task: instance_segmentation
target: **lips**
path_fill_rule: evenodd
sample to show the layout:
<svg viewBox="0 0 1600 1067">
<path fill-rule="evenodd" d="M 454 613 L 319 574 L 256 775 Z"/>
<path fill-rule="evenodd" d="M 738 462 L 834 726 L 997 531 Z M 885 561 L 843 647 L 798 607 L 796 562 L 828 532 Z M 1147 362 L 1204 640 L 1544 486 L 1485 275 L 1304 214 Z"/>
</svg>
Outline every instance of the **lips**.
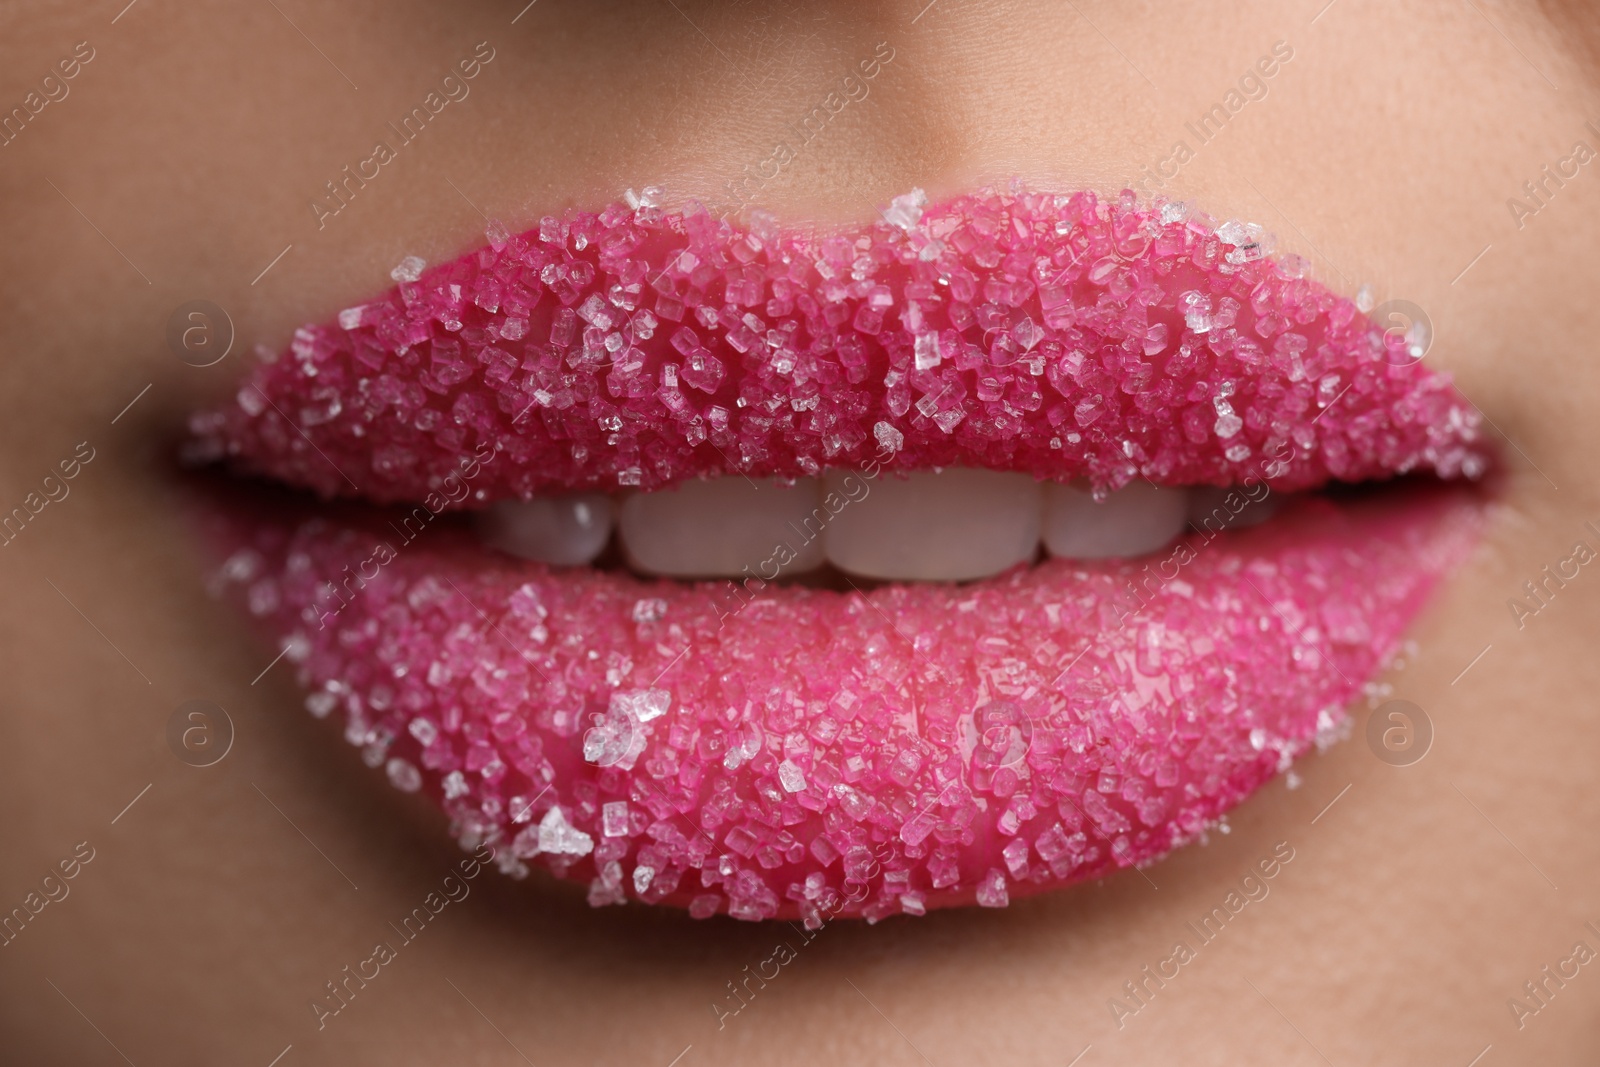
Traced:
<svg viewBox="0 0 1600 1067">
<path fill-rule="evenodd" d="M 1304 277 L 1303 263 L 1266 257 L 1258 229 L 1194 215 L 1177 205 L 989 191 L 928 208 L 920 195 L 898 198 L 873 226 L 822 235 L 639 204 L 549 219 L 519 237 L 491 225 L 491 247 L 428 271 L 402 263 L 394 291 L 298 331 L 288 353 L 252 368 L 233 405 L 194 417 L 190 455 L 328 496 L 405 508 L 233 508 L 212 530 L 227 559 L 219 578 L 288 650 L 315 714 L 341 710 L 349 739 L 400 788 L 436 797 L 468 848 L 490 840 L 513 876 L 535 863 L 587 884 L 594 905 L 637 899 L 745 919 L 882 917 L 969 902 L 985 905 L 1151 861 L 1197 835 L 1309 747 L 1338 737 L 1347 706 L 1389 658 L 1435 583 L 1466 557 L 1481 519 L 1474 494 L 1437 482 L 1478 478 L 1490 464 L 1473 407 L 1351 304 Z M 773 583 L 811 545 L 806 524 L 723 581 L 653 581 L 616 568 L 548 565 L 497 552 L 444 513 L 533 497 L 535 535 L 568 552 L 583 539 L 536 509 L 568 492 L 640 511 L 641 492 L 697 478 L 854 479 L 864 492 L 818 499 L 816 537 L 836 537 L 897 492 L 902 474 L 950 467 L 1013 472 L 1127 498 L 1185 486 L 1235 486 L 1182 537 L 1155 550 L 1110 522 L 1094 528 L 1089 497 L 1044 512 L 1058 556 L 1039 563 L 1012 547 L 975 582 L 856 583 L 847 573 L 893 576 L 897 544 L 855 535 L 841 575 L 831 588 Z M 1425 473 L 1356 499 L 1300 494 L 1260 527 L 1229 521 L 1298 490 Z M 894 523 L 910 553 L 961 514 Z M 1122 535 L 1134 558 L 1097 558 Z"/>
</svg>

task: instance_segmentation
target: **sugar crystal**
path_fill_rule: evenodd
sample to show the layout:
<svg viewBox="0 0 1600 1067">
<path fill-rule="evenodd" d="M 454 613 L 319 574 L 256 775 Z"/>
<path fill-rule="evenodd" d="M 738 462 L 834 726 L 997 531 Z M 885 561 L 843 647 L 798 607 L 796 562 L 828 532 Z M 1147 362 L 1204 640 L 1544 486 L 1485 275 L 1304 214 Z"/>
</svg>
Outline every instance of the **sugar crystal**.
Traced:
<svg viewBox="0 0 1600 1067">
<path fill-rule="evenodd" d="M 992 867 L 978 884 L 976 891 L 976 901 L 980 907 L 998 908 L 1007 906 L 1010 900 L 1004 872 Z"/>
<path fill-rule="evenodd" d="M 407 255 L 390 271 L 390 277 L 397 282 L 418 282 L 427 263 L 422 258 L 412 255 Z"/>
<path fill-rule="evenodd" d="M 538 829 L 539 850 L 547 854 L 581 856 L 589 854 L 593 849 L 593 838 L 570 825 L 559 807 L 552 807 L 540 822 Z"/>
<path fill-rule="evenodd" d="M 883 213 L 884 220 L 891 226 L 907 231 L 913 229 L 922 219 L 928 200 L 922 189 L 913 189 L 910 193 L 895 197 L 888 208 Z"/>
<path fill-rule="evenodd" d="M 805 789 L 807 785 L 805 775 L 799 766 L 789 760 L 783 760 L 778 767 L 778 776 L 783 789 L 791 793 L 795 793 Z"/>
<path fill-rule="evenodd" d="M 414 765 L 401 758 L 392 758 L 387 761 L 386 770 L 389 781 L 398 789 L 403 792 L 416 792 L 422 787 L 422 778 L 420 773 Z"/>
</svg>

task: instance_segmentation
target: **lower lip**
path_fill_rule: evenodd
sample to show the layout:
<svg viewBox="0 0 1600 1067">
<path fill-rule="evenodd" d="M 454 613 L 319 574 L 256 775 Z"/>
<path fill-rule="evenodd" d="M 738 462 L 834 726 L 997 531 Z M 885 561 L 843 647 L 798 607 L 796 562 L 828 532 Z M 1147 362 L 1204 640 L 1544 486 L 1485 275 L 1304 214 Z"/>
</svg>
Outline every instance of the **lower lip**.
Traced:
<svg viewBox="0 0 1600 1067">
<path fill-rule="evenodd" d="M 447 521 L 399 526 L 370 510 L 308 520 L 249 503 L 212 518 L 213 539 L 230 557 L 219 579 L 287 647 L 314 714 L 342 710 L 348 738 L 399 787 L 433 796 L 469 848 L 488 840 L 515 877 L 533 863 L 589 885 L 591 904 L 641 900 L 743 919 L 871 918 L 971 903 L 991 905 L 1149 862 L 1200 834 L 1303 752 L 1341 736 L 1347 706 L 1390 658 L 1436 583 L 1465 559 L 1481 527 L 1482 501 L 1473 491 L 1425 482 L 1344 501 L 1303 497 L 1262 527 L 1189 536 L 1170 549 L 1133 561 L 1052 561 L 967 585 L 887 585 L 865 593 L 726 582 L 672 583 L 589 569 L 557 570 L 496 554 Z"/>
</svg>

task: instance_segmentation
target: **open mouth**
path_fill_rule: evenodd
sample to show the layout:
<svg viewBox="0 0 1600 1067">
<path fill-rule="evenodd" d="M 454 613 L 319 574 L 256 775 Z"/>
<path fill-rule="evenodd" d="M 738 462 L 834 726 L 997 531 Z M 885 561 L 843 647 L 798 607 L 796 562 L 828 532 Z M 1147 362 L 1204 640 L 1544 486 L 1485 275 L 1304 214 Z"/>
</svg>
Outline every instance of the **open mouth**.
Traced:
<svg viewBox="0 0 1600 1067">
<path fill-rule="evenodd" d="M 218 577 L 281 642 L 319 716 L 340 710 L 349 740 L 399 788 L 436 797 L 465 847 L 489 843 L 513 876 L 535 863 L 587 884 L 594 905 L 637 899 L 744 919 L 882 917 L 974 902 L 985 906 L 1155 859 L 1199 834 L 1302 752 L 1338 737 L 1346 708 L 1391 657 L 1430 591 L 1471 549 L 1481 509 L 1471 486 L 1491 462 L 1475 410 L 1396 333 L 1306 277 L 1302 262 L 1268 255 L 1259 228 L 1211 221 L 1176 204 L 985 190 L 930 207 L 919 193 L 896 199 L 875 223 L 844 232 L 787 231 L 760 213 L 741 225 L 635 198 L 596 214 L 570 212 L 516 237 L 491 223 L 488 247 L 432 269 L 408 257 L 388 294 L 297 332 L 288 352 L 253 367 L 231 406 L 194 417 L 190 458 L 372 506 L 236 507 L 214 527 L 227 557 Z M 1381 491 L 1330 491 L 1337 485 L 1389 481 Z"/>
</svg>

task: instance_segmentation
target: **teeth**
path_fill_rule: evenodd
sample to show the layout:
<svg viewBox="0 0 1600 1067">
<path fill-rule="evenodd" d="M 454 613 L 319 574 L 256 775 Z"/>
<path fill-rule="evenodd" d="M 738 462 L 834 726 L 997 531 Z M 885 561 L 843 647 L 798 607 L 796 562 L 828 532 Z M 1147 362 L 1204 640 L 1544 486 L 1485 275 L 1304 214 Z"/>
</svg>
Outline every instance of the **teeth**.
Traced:
<svg viewBox="0 0 1600 1067">
<path fill-rule="evenodd" d="M 1084 559 L 1137 556 L 1164 547 L 1186 528 L 1189 512 L 1189 493 L 1185 490 L 1159 488 L 1147 482 L 1135 482 L 1111 494 L 1103 503 L 1096 503 L 1088 492 L 1054 483 L 1044 486 L 1044 539 L 1046 548 L 1052 556 Z"/>
<path fill-rule="evenodd" d="M 824 539 L 827 559 L 841 569 L 861 576 L 891 580 L 966 580 L 992 575 L 1034 558 L 1041 534 L 1040 486 L 1030 475 L 967 469 L 914 472 L 907 479 L 887 474 L 868 483 L 850 471 L 825 474 L 825 489 L 851 501 L 828 524 Z"/>
<path fill-rule="evenodd" d="M 1096 503 L 1088 492 L 1014 473 L 956 468 L 868 478 L 846 470 L 786 483 L 773 479 L 751 480 L 734 475 L 614 499 L 602 494 L 582 493 L 499 503 L 478 515 L 478 530 L 485 543 L 518 557 L 563 566 L 590 564 L 605 551 L 614 528 L 627 563 L 641 573 L 679 578 L 758 577 L 768 580 L 805 573 L 828 563 L 847 573 L 874 579 L 904 581 L 959 581 L 988 577 L 1035 558 L 1041 545 L 1051 557 L 1086 559 L 1136 557 L 1165 547 L 1191 526 L 1203 535 L 1257 525 L 1279 510 L 1282 494 L 1251 495 L 1241 488 L 1164 489 L 1140 480 Z"/>
<path fill-rule="evenodd" d="M 1225 529 L 1242 529 L 1258 525 L 1276 513 L 1283 502 L 1283 494 L 1270 492 L 1259 499 L 1253 499 L 1244 489 L 1203 486 L 1191 490 L 1188 518 L 1200 532 L 1210 534 Z"/>
<path fill-rule="evenodd" d="M 525 501 L 503 501 L 490 507 L 478 519 L 478 532 L 488 544 L 514 556 L 555 565 L 585 565 L 600 555 L 609 540 L 613 524 L 613 505 L 610 498 L 602 494 L 587 493 L 541 498 Z"/>
<path fill-rule="evenodd" d="M 829 523 L 816 479 L 800 479 L 791 486 L 769 479 L 752 481 L 733 475 L 710 480 L 691 481 L 670 489 L 627 496 L 620 507 L 619 538 L 628 560 L 638 570 L 652 574 L 677 577 L 738 576 L 747 572 L 768 578 L 775 565 L 783 576 L 802 573 L 820 566 L 824 562 L 819 531 Z"/>
</svg>

